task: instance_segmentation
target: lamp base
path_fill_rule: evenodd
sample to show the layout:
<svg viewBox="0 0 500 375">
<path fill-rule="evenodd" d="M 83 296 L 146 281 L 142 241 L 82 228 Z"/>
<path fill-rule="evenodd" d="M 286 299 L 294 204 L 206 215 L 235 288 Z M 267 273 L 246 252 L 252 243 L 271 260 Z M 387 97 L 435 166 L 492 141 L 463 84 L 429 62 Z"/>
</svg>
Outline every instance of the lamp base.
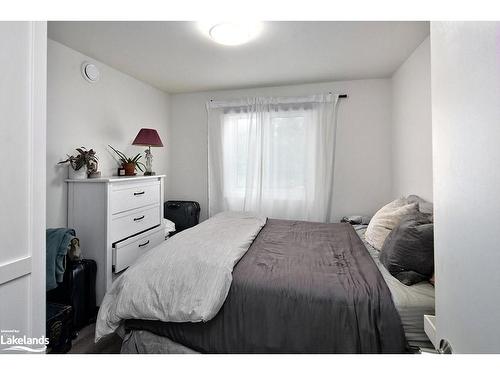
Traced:
<svg viewBox="0 0 500 375">
<path fill-rule="evenodd" d="M 146 171 L 145 173 L 144 171 L 144 176 L 152 176 L 156 175 L 156 172 L 150 172 Z"/>
</svg>

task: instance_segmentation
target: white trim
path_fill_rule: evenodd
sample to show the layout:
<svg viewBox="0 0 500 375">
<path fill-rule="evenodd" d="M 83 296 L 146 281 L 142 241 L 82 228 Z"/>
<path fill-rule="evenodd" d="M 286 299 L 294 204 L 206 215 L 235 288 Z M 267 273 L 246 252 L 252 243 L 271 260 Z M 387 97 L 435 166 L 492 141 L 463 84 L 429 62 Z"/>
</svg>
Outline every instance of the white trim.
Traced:
<svg viewBox="0 0 500 375">
<path fill-rule="evenodd" d="M 33 110 L 35 98 L 34 93 L 35 52 L 35 32 L 33 22 L 29 22 L 30 34 L 29 59 L 29 76 L 28 83 L 29 87 L 28 91 L 29 95 L 27 100 L 28 102 L 28 125 L 29 129 L 26 142 L 28 146 L 27 152 L 29 155 L 28 159 L 29 163 L 27 169 L 27 177 L 28 183 L 26 187 L 29 192 L 27 196 L 28 202 L 28 210 L 27 217 L 32 219 L 27 222 L 28 231 L 27 232 L 28 251 L 31 255 L 34 253 L 33 248 L 35 239 L 33 233 L 34 228 L 35 228 L 33 220 L 33 204 L 34 200 L 33 173 L 34 168 L 33 163 L 34 158 L 33 151 L 34 136 L 33 134 L 35 126 Z M 34 294 L 34 285 L 37 285 L 33 280 L 32 275 L 30 276 L 29 293 L 30 297 L 28 301 L 28 309 L 30 318 L 28 321 L 28 331 L 31 336 L 33 336 L 35 326 L 33 319 L 35 304 L 32 299 Z M 30 274 L 33 273 L 33 267 L 31 263 L 31 267 Z"/>
<path fill-rule="evenodd" d="M 429 339 L 435 348 L 438 349 L 437 343 L 436 340 L 436 322 L 435 315 L 424 315 L 424 330 Z"/>
<path fill-rule="evenodd" d="M 32 261 L 31 256 L 25 257 L 13 260 L 6 263 L 0 264 L 0 285 L 9 282 L 13 280 L 31 273 Z"/>
<path fill-rule="evenodd" d="M 32 260 L 30 311 L 30 329 L 32 337 L 38 337 L 45 334 L 45 309 L 46 287 L 45 277 L 46 269 L 45 259 L 46 255 L 45 248 L 46 238 L 45 234 L 46 220 L 46 110 L 47 66 L 47 23 L 43 21 L 31 22 L 32 34 L 31 59 L 30 96 L 30 124 L 31 130 L 30 149 L 31 165 L 29 173 L 30 185 L 30 251 Z"/>
<path fill-rule="evenodd" d="M 124 177 L 116 176 L 103 177 L 99 178 L 75 179 L 66 179 L 65 182 L 70 183 L 107 183 L 116 182 L 131 181 L 136 182 L 139 180 L 143 180 L 163 178 L 166 176 L 164 175 L 152 175 L 150 176 L 128 176 Z"/>
</svg>

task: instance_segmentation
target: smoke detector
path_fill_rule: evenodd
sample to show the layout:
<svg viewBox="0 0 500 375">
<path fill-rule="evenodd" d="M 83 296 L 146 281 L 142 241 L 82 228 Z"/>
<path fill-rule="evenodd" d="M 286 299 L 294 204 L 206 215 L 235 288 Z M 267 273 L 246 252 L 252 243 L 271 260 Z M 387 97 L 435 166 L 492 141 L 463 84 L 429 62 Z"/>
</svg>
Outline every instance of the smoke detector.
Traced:
<svg viewBox="0 0 500 375">
<path fill-rule="evenodd" d="M 84 62 L 81 67 L 81 71 L 83 78 L 87 81 L 91 83 L 95 83 L 99 81 L 100 75 L 100 74 L 99 70 L 95 64 Z"/>
</svg>

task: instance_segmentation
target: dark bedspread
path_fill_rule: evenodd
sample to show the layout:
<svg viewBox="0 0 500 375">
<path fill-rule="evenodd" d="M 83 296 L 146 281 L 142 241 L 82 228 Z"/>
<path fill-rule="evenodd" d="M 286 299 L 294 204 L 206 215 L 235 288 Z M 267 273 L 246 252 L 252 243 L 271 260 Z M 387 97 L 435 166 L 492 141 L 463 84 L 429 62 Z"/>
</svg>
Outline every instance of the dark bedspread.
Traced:
<svg viewBox="0 0 500 375">
<path fill-rule="evenodd" d="M 349 224 L 327 224 L 269 219 L 245 255 L 234 268 L 232 285 L 223 307 L 214 319 L 205 323 L 168 323 L 156 321 L 128 320 L 125 325 L 127 330 L 136 329 L 147 330 L 200 352 L 209 353 L 400 353 L 405 351 L 406 344 L 400 318 L 392 300 L 388 287 L 361 240 Z"/>
</svg>

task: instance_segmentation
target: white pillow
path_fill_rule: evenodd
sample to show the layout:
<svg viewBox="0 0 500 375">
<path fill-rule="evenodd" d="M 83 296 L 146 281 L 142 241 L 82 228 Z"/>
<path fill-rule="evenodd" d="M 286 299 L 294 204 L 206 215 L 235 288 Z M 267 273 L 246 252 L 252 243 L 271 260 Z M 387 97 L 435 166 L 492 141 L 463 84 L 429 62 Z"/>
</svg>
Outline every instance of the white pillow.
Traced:
<svg viewBox="0 0 500 375">
<path fill-rule="evenodd" d="M 408 214 L 415 213 L 418 209 L 418 203 L 412 203 L 408 204 L 406 198 L 399 198 L 381 208 L 372 218 L 367 228 L 365 235 L 366 241 L 376 249 L 380 251 L 386 238 L 392 230 L 392 229 L 396 227 L 404 216 Z"/>
</svg>

